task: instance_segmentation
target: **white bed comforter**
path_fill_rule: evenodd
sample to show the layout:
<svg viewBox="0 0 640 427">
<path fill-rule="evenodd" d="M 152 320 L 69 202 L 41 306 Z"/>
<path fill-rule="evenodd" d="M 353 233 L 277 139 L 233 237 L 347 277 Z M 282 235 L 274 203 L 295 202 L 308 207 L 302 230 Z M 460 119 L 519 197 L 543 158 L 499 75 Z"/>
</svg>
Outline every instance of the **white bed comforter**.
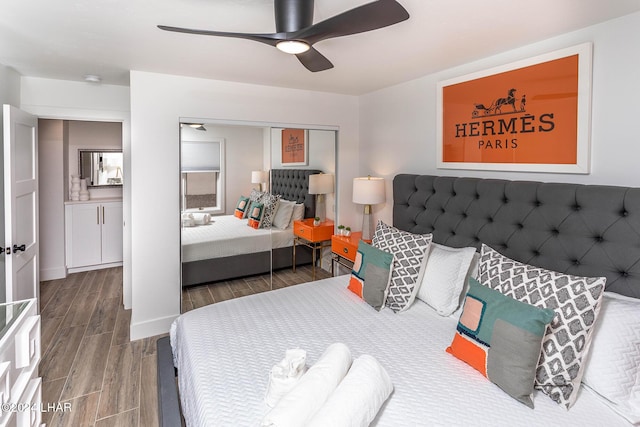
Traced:
<svg viewBox="0 0 640 427">
<path fill-rule="evenodd" d="M 293 228 L 283 230 L 277 229 L 255 229 L 247 225 L 247 219 L 239 219 L 231 215 L 212 217 L 212 223 L 193 227 L 183 227 L 181 232 L 182 262 L 191 262 L 206 259 L 215 258 L 267 251 L 277 248 L 291 246 L 293 241 Z"/>
<path fill-rule="evenodd" d="M 377 358 L 389 373 L 395 389 L 372 425 L 381 426 L 441 426 L 464 425 L 521 426 L 555 425 L 572 426 L 611 426 L 628 424 L 583 388 L 575 406 L 568 412 L 539 392 L 534 395 L 535 411 L 512 399 L 472 368 L 445 352 L 453 336 L 457 321 L 455 317 L 443 318 L 420 300 L 407 311 L 398 315 L 387 309 L 378 312 L 347 290 L 347 275 L 219 303 L 188 312 L 176 319 L 171 328 L 171 341 L 178 370 L 182 409 L 188 426 L 256 426 L 269 409 L 263 401 L 270 368 L 282 358 L 286 349 L 298 347 L 307 350 L 307 364 L 313 364 L 330 343 L 343 341 L 350 347 L 353 357 L 368 353 Z"/>
</svg>

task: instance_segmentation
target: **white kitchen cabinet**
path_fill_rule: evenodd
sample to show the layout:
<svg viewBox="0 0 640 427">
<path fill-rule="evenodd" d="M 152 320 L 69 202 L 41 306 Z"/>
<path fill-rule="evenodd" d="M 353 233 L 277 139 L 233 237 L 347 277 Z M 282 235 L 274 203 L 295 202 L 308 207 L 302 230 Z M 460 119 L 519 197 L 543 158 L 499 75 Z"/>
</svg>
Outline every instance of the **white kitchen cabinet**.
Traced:
<svg viewBox="0 0 640 427">
<path fill-rule="evenodd" d="M 67 202 L 65 206 L 65 231 L 66 265 L 69 273 L 122 265 L 123 255 L 123 214 L 122 201 L 94 201 L 85 202 Z"/>
<path fill-rule="evenodd" d="M 38 376 L 38 366 L 41 356 L 41 328 L 40 317 L 37 313 L 36 299 L 0 304 L 0 404 L 0 427 L 32 427 L 41 425 L 42 396 L 41 391 L 42 380 Z"/>
</svg>

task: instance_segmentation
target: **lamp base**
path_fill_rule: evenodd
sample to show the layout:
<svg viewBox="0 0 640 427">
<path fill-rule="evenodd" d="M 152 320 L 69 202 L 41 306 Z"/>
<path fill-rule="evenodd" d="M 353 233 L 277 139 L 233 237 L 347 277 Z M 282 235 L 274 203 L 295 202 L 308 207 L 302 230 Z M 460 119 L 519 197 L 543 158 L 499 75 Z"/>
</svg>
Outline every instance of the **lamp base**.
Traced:
<svg viewBox="0 0 640 427">
<path fill-rule="evenodd" d="M 369 242 L 372 240 L 373 235 L 374 231 L 373 218 L 372 212 L 371 205 L 365 205 L 364 208 L 362 227 L 362 240 Z"/>
<path fill-rule="evenodd" d="M 319 218 L 320 222 L 324 222 L 326 219 L 326 208 L 325 195 L 323 194 L 317 194 L 316 197 L 315 216 Z"/>
</svg>

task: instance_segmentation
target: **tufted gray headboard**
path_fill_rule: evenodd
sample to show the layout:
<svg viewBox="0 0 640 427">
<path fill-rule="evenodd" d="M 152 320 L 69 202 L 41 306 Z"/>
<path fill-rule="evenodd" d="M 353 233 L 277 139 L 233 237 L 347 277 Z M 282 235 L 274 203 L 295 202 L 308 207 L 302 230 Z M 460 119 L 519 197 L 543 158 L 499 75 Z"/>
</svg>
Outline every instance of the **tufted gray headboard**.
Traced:
<svg viewBox="0 0 640 427">
<path fill-rule="evenodd" d="M 393 188 L 394 195 L 393 218 L 394 227 L 416 233 L 433 233 L 435 242 L 455 247 L 474 246 L 479 249 L 483 242 L 507 256 L 519 261 L 553 270 L 581 276 L 606 276 L 608 290 L 621 294 L 640 298 L 640 188 L 533 182 L 401 174 L 394 177 Z"/>
<path fill-rule="evenodd" d="M 315 196 L 308 194 L 309 179 L 309 175 L 321 173 L 321 170 L 307 169 L 273 169 L 271 172 L 271 193 L 282 195 L 283 199 L 305 204 L 305 218 L 311 218 L 315 216 Z"/>
</svg>

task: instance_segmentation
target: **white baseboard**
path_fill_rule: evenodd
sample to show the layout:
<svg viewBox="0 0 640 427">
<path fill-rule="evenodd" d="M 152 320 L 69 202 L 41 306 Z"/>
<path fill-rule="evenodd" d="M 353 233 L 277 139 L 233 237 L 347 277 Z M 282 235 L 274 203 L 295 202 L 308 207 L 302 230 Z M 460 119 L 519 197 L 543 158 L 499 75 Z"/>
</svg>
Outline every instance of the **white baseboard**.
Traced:
<svg viewBox="0 0 640 427">
<path fill-rule="evenodd" d="M 68 271 L 69 274 L 80 272 L 95 270 L 103 269 L 122 266 L 124 264 L 121 262 L 117 262 L 115 263 L 101 264 L 89 266 L 79 267 L 73 268 L 69 268 Z"/>
<path fill-rule="evenodd" d="M 66 278 L 67 273 L 65 267 L 57 267 L 54 268 L 41 269 L 39 273 L 40 277 L 40 281 L 47 281 Z"/>
<path fill-rule="evenodd" d="M 142 322 L 135 323 L 131 323 L 130 328 L 130 340 L 132 341 L 157 335 L 161 335 L 169 332 L 170 327 L 172 323 L 178 316 L 178 314 L 174 315 Z"/>
</svg>

